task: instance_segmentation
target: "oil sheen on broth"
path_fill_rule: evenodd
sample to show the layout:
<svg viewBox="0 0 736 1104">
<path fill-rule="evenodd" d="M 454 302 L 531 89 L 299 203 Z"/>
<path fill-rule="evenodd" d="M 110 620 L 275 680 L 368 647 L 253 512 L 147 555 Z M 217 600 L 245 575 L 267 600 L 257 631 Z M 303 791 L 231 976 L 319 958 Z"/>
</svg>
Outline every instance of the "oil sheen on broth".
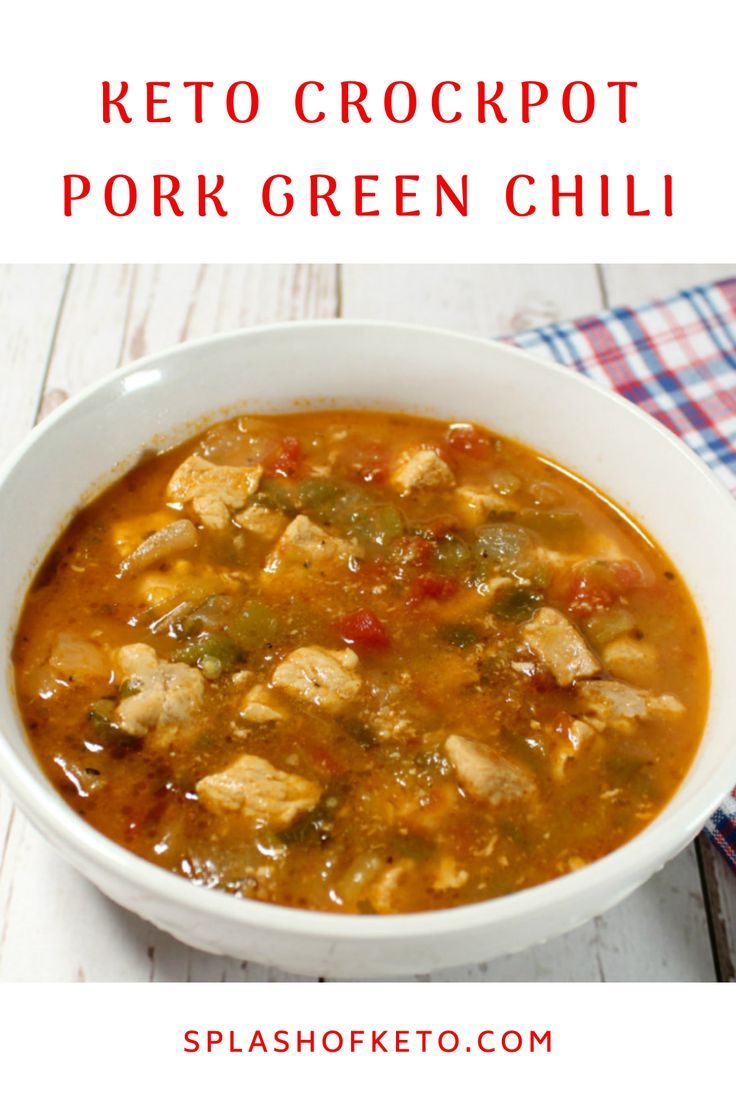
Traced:
<svg viewBox="0 0 736 1104">
<path fill-rule="evenodd" d="M 384 914 L 449 907 L 510 893 L 583 867 L 634 836 L 658 813 L 684 777 L 701 734 L 708 697 L 708 668 L 702 628 L 686 588 L 664 553 L 593 489 L 523 447 L 482 428 L 391 413 L 332 411 L 227 420 L 172 450 L 146 458 L 73 519 L 40 571 L 25 602 L 14 652 L 18 698 L 33 748 L 52 782 L 81 817 L 120 845 L 197 883 L 251 898 L 310 909 Z"/>
</svg>

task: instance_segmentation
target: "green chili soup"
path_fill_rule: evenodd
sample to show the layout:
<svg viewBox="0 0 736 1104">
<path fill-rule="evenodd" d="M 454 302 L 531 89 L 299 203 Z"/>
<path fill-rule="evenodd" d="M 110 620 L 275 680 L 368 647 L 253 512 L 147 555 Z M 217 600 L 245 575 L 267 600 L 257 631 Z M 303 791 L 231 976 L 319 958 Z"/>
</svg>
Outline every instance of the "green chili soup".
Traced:
<svg viewBox="0 0 736 1104">
<path fill-rule="evenodd" d="M 703 729 L 708 695 L 708 666 L 702 626 L 686 588 L 663 551 L 597 491 L 529 450 L 484 428 L 390 413 L 331 411 L 226 420 L 172 450 L 149 456 L 74 517 L 39 572 L 24 605 L 14 652 L 18 700 L 32 746 L 51 782 L 80 816 L 119 845 L 196 883 L 281 905 L 340 912 L 397 913 L 456 906 L 513 892 L 587 865 L 636 835 L 668 801 L 688 769 Z"/>
</svg>

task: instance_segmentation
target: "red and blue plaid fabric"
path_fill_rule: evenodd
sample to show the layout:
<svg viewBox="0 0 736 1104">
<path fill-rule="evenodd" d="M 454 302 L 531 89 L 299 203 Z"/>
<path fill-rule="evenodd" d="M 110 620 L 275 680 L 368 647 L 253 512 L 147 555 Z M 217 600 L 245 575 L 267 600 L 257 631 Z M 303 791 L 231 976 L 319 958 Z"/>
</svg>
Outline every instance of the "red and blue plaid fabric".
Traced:
<svg viewBox="0 0 736 1104">
<path fill-rule="evenodd" d="M 552 324 L 508 337 L 509 342 L 569 366 L 639 405 L 673 431 L 705 461 L 732 491 L 736 494 L 736 277 L 710 285 L 697 287 L 634 309 L 622 307 L 571 322 Z M 736 870 L 736 788 L 706 825 L 706 832 Z"/>
</svg>

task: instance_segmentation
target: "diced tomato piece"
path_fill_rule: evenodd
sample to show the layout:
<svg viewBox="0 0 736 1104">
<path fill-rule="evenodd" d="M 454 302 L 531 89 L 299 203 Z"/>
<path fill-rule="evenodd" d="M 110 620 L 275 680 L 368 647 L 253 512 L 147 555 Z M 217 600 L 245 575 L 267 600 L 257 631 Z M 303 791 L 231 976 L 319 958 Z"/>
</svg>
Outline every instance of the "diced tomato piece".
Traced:
<svg viewBox="0 0 736 1104">
<path fill-rule="evenodd" d="M 643 574 L 638 565 L 629 559 L 618 561 L 592 561 L 578 569 L 573 578 L 568 599 L 568 605 L 571 612 L 584 615 L 596 611 L 610 608 L 620 596 L 635 588 L 643 585 Z"/>
<path fill-rule="evenodd" d="M 613 589 L 600 585 L 596 585 L 582 577 L 573 584 L 568 601 L 569 610 L 576 614 L 588 614 L 598 610 L 609 609 L 614 603 L 617 596 Z"/>
<path fill-rule="evenodd" d="M 264 469 L 268 475 L 277 475 L 287 478 L 293 476 L 296 472 L 302 459 L 303 451 L 300 442 L 295 437 L 285 437 L 274 453 L 267 457 L 264 463 Z"/>
<path fill-rule="evenodd" d="M 443 576 L 425 574 L 418 577 L 413 582 L 408 603 L 410 605 L 415 605 L 426 599 L 445 600 L 457 593 L 459 584 L 453 579 Z"/>
<path fill-rule="evenodd" d="M 426 567 L 430 562 L 436 549 L 435 543 L 427 538 L 414 536 L 400 538 L 392 550 L 391 559 L 403 566 L 410 566 L 418 568 Z"/>
<path fill-rule="evenodd" d="M 490 454 L 493 446 L 491 438 L 479 429 L 471 424 L 457 424 L 450 427 L 447 436 L 448 445 L 456 451 L 465 453 L 475 459 L 486 459 Z"/>
<path fill-rule="evenodd" d="M 621 560 L 619 561 L 612 561 L 609 566 L 616 584 L 618 590 L 622 593 L 642 586 L 644 581 L 642 569 L 634 561 L 628 560 Z"/>
<path fill-rule="evenodd" d="M 390 644 L 389 634 L 380 619 L 371 610 L 362 609 L 343 617 L 336 622 L 336 628 L 345 643 L 358 647 L 371 648 L 384 648 Z"/>
</svg>

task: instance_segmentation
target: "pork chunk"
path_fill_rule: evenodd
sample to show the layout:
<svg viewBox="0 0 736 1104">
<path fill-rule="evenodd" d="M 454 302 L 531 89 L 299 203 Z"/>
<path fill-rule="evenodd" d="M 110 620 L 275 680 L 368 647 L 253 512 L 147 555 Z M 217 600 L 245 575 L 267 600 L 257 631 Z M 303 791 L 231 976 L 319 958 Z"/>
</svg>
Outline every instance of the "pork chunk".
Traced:
<svg viewBox="0 0 736 1104">
<path fill-rule="evenodd" d="M 134 736 L 143 737 L 152 735 L 156 742 L 163 743 L 173 738 L 192 723 L 197 709 L 203 701 L 205 682 L 201 672 L 182 663 L 171 663 L 160 659 L 153 648 L 145 644 L 125 645 L 118 650 L 116 664 L 121 683 L 127 682 L 130 693 L 119 701 L 113 717 L 123 730 Z"/>
<path fill-rule="evenodd" d="M 385 869 L 375 880 L 370 889 L 369 900 L 376 912 L 384 914 L 394 911 L 397 903 L 396 899 L 404 887 L 414 868 L 415 864 L 409 859 L 403 859 Z"/>
<path fill-rule="evenodd" d="M 594 727 L 586 721 L 579 718 L 572 720 L 564 740 L 558 742 L 553 739 L 550 758 L 552 775 L 557 781 L 561 781 L 564 777 L 568 763 L 575 761 L 585 748 L 590 745 L 596 734 Z"/>
<path fill-rule="evenodd" d="M 602 679 L 581 683 L 577 688 L 577 699 L 584 717 L 592 726 L 600 731 L 607 728 L 626 734 L 632 732 L 638 722 L 654 717 L 679 717 L 684 711 L 684 707 L 678 699 L 669 694 L 659 695 L 630 686 L 622 682 Z"/>
<path fill-rule="evenodd" d="M 305 568 L 322 567 L 340 560 L 346 560 L 357 551 L 355 546 L 350 542 L 334 536 L 314 523 L 305 515 L 298 515 L 287 526 L 266 563 L 265 570 L 271 573 L 278 571 L 283 564 L 298 564 Z"/>
<path fill-rule="evenodd" d="M 98 644 L 69 632 L 60 632 L 56 638 L 49 659 L 49 665 L 55 677 L 66 681 L 84 684 L 104 681 L 110 677 L 110 664 L 104 651 Z"/>
<path fill-rule="evenodd" d="M 284 715 L 283 711 L 279 709 L 275 694 L 267 687 L 262 685 L 256 685 L 248 692 L 239 715 L 246 721 L 257 724 L 263 724 L 272 722 L 282 719 Z"/>
<path fill-rule="evenodd" d="M 196 791 L 202 804 L 210 811 L 218 814 L 229 813 L 239 814 L 248 824 L 256 828 L 267 827 L 277 830 L 286 828 L 298 815 L 314 808 L 321 796 L 321 789 L 317 784 L 300 776 L 279 770 L 266 760 L 257 756 L 244 754 L 220 772 L 205 776 L 196 784 Z"/>
<path fill-rule="evenodd" d="M 440 892 L 462 888 L 467 882 L 469 877 L 468 871 L 459 867 L 456 860 L 450 855 L 442 855 L 436 865 L 435 872 L 432 885 L 435 891 Z"/>
<path fill-rule="evenodd" d="M 445 742 L 445 750 L 455 770 L 462 787 L 472 796 L 495 806 L 532 797 L 536 789 L 534 781 L 524 768 L 507 760 L 479 742 L 457 735 L 450 735 Z"/>
<path fill-rule="evenodd" d="M 468 526 L 475 526 L 485 521 L 493 510 L 504 511 L 509 509 L 509 501 L 489 490 L 478 489 L 467 486 L 460 486 L 455 493 L 456 509 L 463 523 Z"/>
<path fill-rule="evenodd" d="M 261 466 L 239 467 L 213 464 L 205 458 L 195 454 L 187 458 L 173 473 L 167 489 L 167 500 L 172 502 L 190 505 L 202 523 L 209 528 L 218 529 L 226 528 L 234 511 L 242 510 L 250 496 L 257 490 L 262 474 Z"/>
<path fill-rule="evenodd" d="M 403 494 L 422 489 L 451 487 L 454 483 L 454 477 L 451 468 L 433 449 L 416 449 L 402 455 L 392 473 L 391 481 L 395 488 Z"/>
<path fill-rule="evenodd" d="M 275 540 L 285 527 L 285 519 L 282 513 L 259 503 L 253 503 L 235 516 L 235 520 L 242 528 L 266 540 Z"/>
<path fill-rule="evenodd" d="M 588 678 L 600 672 L 601 666 L 580 633 L 562 613 L 550 607 L 543 607 L 526 623 L 523 632 L 525 642 L 553 675 L 559 685 L 565 687 L 578 679 Z"/>
<path fill-rule="evenodd" d="M 606 644 L 602 653 L 603 660 L 608 671 L 616 678 L 640 685 L 650 683 L 656 673 L 658 665 L 658 656 L 656 648 L 648 641 L 635 639 L 622 635 Z"/>
<path fill-rule="evenodd" d="M 360 691 L 362 680 L 357 670 L 359 658 L 350 647 L 340 651 L 314 646 L 308 646 L 297 649 L 278 665 L 272 676 L 272 685 L 282 689 L 293 697 L 302 699 L 331 713 L 337 713 L 354 699 Z"/>
</svg>

